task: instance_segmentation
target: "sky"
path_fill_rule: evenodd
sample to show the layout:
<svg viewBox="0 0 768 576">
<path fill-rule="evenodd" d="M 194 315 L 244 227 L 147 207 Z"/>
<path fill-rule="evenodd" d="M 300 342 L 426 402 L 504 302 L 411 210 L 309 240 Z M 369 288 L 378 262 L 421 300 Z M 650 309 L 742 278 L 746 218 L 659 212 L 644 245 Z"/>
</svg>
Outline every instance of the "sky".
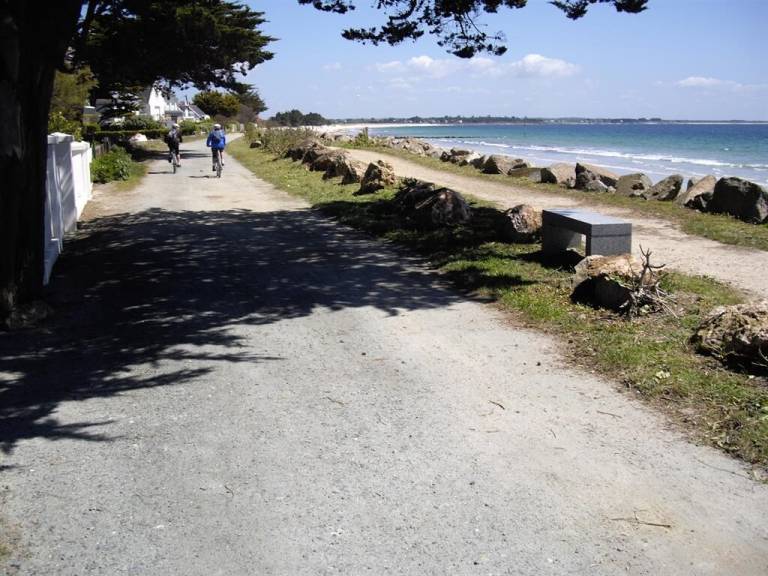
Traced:
<svg viewBox="0 0 768 576">
<path fill-rule="evenodd" d="M 384 12 L 371 8 L 375 0 L 356 0 L 357 10 L 346 15 L 326 14 L 292 0 L 250 0 L 245 3 L 267 17 L 261 31 L 278 39 L 268 47 L 276 57 L 250 71 L 245 80 L 255 85 L 270 108 L 264 116 L 295 108 L 305 112 L 318 112 L 328 118 L 487 115 L 542 117 L 657 117 L 680 120 L 768 120 L 768 50 L 765 37 L 768 29 L 768 0 L 650 0 L 646 12 L 625 15 L 606 5 L 593 5 L 586 17 L 574 22 L 544 0 L 529 0 L 527 8 L 484 15 L 481 20 L 489 32 L 501 31 L 506 35 L 508 52 L 500 57 L 484 55 L 468 60 L 451 56 L 428 37 L 394 47 L 365 45 L 343 39 L 340 34 L 345 27 L 371 26 L 383 21 Z"/>
</svg>

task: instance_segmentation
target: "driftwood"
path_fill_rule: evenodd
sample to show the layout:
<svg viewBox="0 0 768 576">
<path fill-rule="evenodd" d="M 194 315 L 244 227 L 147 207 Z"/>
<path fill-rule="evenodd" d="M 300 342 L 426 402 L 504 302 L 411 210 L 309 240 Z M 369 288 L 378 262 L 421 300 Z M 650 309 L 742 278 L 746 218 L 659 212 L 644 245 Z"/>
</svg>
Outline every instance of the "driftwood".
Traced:
<svg viewBox="0 0 768 576">
<path fill-rule="evenodd" d="M 642 257 L 642 269 L 639 274 L 633 274 L 630 279 L 621 279 L 620 284 L 629 290 L 629 299 L 620 310 L 632 318 L 646 313 L 664 311 L 672 315 L 677 316 L 671 305 L 673 297 L 659 286 L 664 275 L 660 272 L 666 265 L 652 265 L 650 259 L 652 254 L 651 250 L 645 250 L 640 246 Z"/>
</svg>

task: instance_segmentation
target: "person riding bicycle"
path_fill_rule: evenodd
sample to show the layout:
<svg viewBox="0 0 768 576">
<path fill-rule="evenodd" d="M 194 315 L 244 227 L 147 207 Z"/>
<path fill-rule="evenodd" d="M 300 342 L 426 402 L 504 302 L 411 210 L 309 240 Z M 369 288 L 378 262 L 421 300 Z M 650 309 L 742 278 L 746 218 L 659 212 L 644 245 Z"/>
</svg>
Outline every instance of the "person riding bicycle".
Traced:
<svg viewBox="0 0 768 576">
<path fill-rule="evenodd" d="M 181 131 L 177 123 L 173 123 L 171 129 L 167 134 L 165 138 L 165 141 L 169 149 L 169 162 L 176 162 L 176 166 L 181 166 L 180 161 L 179 145 L 183 140 Z"/>
<path fill-rule="evenodd" d="M 216 123 L 207 138 L 206 146 L 211 148 L 212 152 L 213 171 L 216 171 L 216 164 L 217 154 L 220 154 L 221 167 L 224 165 L 223 152 L 226 145 L 226 137 L 220 124 Z"/>
</svg>

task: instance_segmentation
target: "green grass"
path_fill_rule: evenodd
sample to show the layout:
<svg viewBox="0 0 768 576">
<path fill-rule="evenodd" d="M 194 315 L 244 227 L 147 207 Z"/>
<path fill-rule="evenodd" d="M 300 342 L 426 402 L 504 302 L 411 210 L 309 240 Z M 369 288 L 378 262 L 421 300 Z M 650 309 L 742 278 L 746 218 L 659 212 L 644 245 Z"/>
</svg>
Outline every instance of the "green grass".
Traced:
<svg viewBox="0 0 768 576">
<path fill-rule="evenodd" d="M 551 194 L 568 197 L 591 205 L 623 208 L 631 211 L 640 216 L 661 218 L 677 224 L 686 233 L 700 236 L 724 243 L 768 251 L 768 223 L 759 225 L 745 223 L 727 215 L 706 214 L 681 207 L 672 202 L 648 201 L 611 194 L 601 194 L 570 190 L 551 184 L 535 184 L 526 179 L 497 175 L 483 174 L 471 166 L 459 166 L 430 157 L 421 157 L 402 150 L 379 147 L 364 148 L 398 157 L 423 166 L 463 176 L 520 188 L 525 188 L 543 194 Z M 339 144 L 340 147 L 355 148 L 353 144 Z"/>
<path fill-rule="evenodd" d="M 696 355 L 687 343 L 692 329 L 713 306 L 741 302 L 741 295 L 711 279 L 671 274 L 665 280 L 666 289 L 673 291 L 682 310 L 679 319 L 669 315 L 652 315 L 628 322 L 616 314 L 573 303 L 570 299 L 571 267 L 566 263 L 543 262 L 537 245 L 497 243 L 495 229 L 500 213 L 486 202 L 473 201 L 474 216 L 470 225 L 450 230 L 423 231 L 411 228 L 389 203 L 395 191 L 389 188 L 370 196 L 355 196 L 356 185 L 341 186 L 336 180 L 322 180 L 321 174 L 307 171 L 297 163 L 278 158 L 260 150 L 250 150 L 242 140 L 228 147 L 233 156 L 263 179 L 308 201 L 316 208 L 349 225 L 409 247 L 425 256 L 459 287 L 490 299 L 524 323 L 558 336 L 573 362 L 611 377 L 672 416 L 697 437 L 757 465 L 768 466 L 768 380 L 728 371 L 712 359 Z"/>
<path fill-rule="evenodd" d="M 126 192 L 133 190 L 140 184 L 147 171 L 147 164 L 144 162 L 131 162 L 129 170 L 129 177 L 125 180 L 112 181 L 111 185 L 115 191 Z"/>
</svg>

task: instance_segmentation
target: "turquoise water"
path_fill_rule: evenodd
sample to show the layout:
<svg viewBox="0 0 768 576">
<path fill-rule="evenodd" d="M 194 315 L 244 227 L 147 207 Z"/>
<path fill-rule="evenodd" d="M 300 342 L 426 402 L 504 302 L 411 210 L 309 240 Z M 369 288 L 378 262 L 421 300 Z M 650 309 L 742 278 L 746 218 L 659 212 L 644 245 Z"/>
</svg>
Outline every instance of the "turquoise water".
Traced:
<svg viewBox="0 0 768 576">
<path fill-rule="evenodd" d="M 482 153 L 500 153 L 523 158 L 536 165 L 546 165 L 556 162 L 586 162 L 600 165 L 620 173 L 644 172 L 655 180 L 677 172 L 689 178 L 711 174 L 717 176 L 738 176 L 768 186 L 768 124 L 688 124 L 666 123 L 598 124 L 552 124 L 485 125 L 475 124 L 379 128 L 372 126 L 369 132 L 373 135 L 409 136 L 422 138 L 442 148 L 460 147 L 472 149 Z"/>
</svg>

